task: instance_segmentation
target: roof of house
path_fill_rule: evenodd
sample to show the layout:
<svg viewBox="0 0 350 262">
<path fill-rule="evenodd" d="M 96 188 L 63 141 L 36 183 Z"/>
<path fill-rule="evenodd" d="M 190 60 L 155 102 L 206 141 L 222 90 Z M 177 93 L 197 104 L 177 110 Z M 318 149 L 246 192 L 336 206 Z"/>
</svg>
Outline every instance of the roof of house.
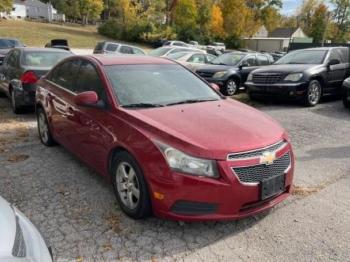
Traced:
<svg viewBox="0 0 350 262">
<path fill-rule="evenodd" d="M 284 38 L 288 38 L 292 37 L 292 35 L 296 32 L 298 28 L 276 28 L 276 29 L 271 32 L 270 31 L 269 37 Z"/>
<path fill-rule="evenodd" d="M 44 3 L 39 1 L 40 0 L 15 0 L 14 3 L 14 4 L 18 4 L 23 5 L 37 7 L 47 7 L 47 4 Z"/>
</svg>

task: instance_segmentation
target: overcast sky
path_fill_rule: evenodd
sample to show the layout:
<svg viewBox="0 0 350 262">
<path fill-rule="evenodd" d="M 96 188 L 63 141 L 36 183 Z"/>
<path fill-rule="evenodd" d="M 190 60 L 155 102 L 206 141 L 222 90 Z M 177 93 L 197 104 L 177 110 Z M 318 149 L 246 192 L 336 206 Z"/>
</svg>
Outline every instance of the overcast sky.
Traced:
<svg viewBox="0 0 350 262">
<path fill-rule="evenodd" d="M 300 6 L 303 1 L 304 0 L 282 0 L 283 3 L 282 14 L 287 15 L 291 15 L 295 14 L 297 8 Z M 331 7 L 330 1 L 325 0 L 324 2 L 329 6 Z"/>
</svg>

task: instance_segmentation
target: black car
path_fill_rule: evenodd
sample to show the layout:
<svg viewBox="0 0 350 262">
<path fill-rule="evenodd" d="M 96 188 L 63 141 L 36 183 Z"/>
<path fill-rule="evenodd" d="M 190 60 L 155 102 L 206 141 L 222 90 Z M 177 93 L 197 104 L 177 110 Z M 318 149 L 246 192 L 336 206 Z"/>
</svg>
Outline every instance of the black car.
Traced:
<svg viewBox="0 0 350 262">
<path fill-rule="evenodd" d="M 10 38 L 0 38 L 0 65 L 1 65 L 5 56 L 12 48 L 17 47 L 24 47 L 24 46 L 18 39 Z"/>
<path fill-rule="evenodd" d="M 343 89 L 342 96 L 344 105 L 346 108 L 350 108 L 350 77 L 346 79 L 345 79 L 343 83 Z"/>
<path fill-rule="evenodd" d="M 11 100 L 12 109 L 14 113 L 20 113 L 22 108 L 29 106 L 34 106 L 35 100 L 36 83 L 39 78 L 47 73 L 57 62 L 66 57 L 72 55 L 71 52 L 59 49 L 45 48 L 14 48 L 7 54 L 1 67 L 0 68 L 0 92 L 6 94 Z"/>
<path fill-rule="evenodd" d="M 258 53 L 254 52 L 232 52 L 228 53 L 225 53 L 219 56 L 211 62 L 211 65 L 207 65 L 199 67 L 196 71 L 197 74 L 209 82 L 219 85 L 221 91 L 224 95 L 231 96 L 237 93 L 239 89 L 239 87 L 243 85 L 247 78 L 250 72 L 256 69 L 261 66 L 270 65 L 273 61 L 272 57 L 267 54 Z"/>
<path fill-rule="evenodd" d="M 69 48 L 68 40 L 64 39 L 52 39 L 52 40 L 44 46 L 47 48 L 54 48 L 61 49 L 65 50 L 70 51 L 70 46 Z"/>
<path fill-rule="evenodd" d="M 259 96 L 280 96 L 296 98 L 301 98 L 306 106 L 315 106 L 320 100 L 323 95 L 334 94 L 340 94 L 343 81 L 350 75 L 349 52 L 349 48 L 345 47 L 323 47 L 321 48 L 313 48 L 293 51 L 287 54 L 280 59 L 273 65 L 258 69 L 252 72 L 249 76 L 245 85 L 247 86 L 249 96 L 253 99 Z"/>
</svg>

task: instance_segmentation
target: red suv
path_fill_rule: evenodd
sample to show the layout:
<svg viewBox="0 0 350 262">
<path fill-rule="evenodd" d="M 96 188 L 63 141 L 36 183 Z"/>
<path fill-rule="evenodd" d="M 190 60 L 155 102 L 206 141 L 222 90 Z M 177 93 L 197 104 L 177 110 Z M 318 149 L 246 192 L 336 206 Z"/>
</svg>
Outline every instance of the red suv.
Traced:
<svg viewBox="0 0 350 262">
<path fill-rule="evenodd" d="M 75 154 L 88 165 L 95 169 L 113 183 L 117 200 L 123 211 L 133 218 L 143 218 L 153 213 L 160 217 L 181 220 L 205 220 L 236 219 L 255 214 L 272 207 L 286 198 L 291 190 L 293 175 L 294 157 L 288 137 L 284 129 L 268 116 L 250 107 L 231 99 L 226 99 L 207 83 L 191 72 L 175 62 L 163 58 L 147 57 L 111 57 L 98 55 L 84 57 L 78 56 L 67 58 L 56 66 L 43 78 L 39 81 L 36 96 L 36 107 L 39 135 L 43 144 L 50 146 L 59 143 Z"/>
</svg>

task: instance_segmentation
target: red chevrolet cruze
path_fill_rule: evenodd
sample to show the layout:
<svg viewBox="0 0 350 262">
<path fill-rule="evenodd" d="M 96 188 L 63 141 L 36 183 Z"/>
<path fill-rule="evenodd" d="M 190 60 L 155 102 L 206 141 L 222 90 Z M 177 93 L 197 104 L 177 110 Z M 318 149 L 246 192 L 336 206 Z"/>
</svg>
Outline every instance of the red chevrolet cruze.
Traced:
<svg viewBox="0 0 350 262">
<path fill-rule="evenodd" d="M 75 154 L 83 161 L 103 175 L 113 183 L 117 200 L 124 212 L 134 218 L 143 218 L 153 213 L 160 217 L 181 220 L 208 220 L 237 219 L 252 215 L 272 207 L 286 198 L 291 190 L 293 175 L 294 159 L 292 149 L 286 132 L 270 117 L 242 103 L 223 97 L 212 87 L 196 75 L 175 62 L 163 58 L 124 56 L 115 57 L 101 56 L 77 56 L 68 58 L 61 62 L 39 81 L 36 96 L 36 107 L 39 135 L 43 144 L 50 146 L 57 142 Z"/>
</svg>

